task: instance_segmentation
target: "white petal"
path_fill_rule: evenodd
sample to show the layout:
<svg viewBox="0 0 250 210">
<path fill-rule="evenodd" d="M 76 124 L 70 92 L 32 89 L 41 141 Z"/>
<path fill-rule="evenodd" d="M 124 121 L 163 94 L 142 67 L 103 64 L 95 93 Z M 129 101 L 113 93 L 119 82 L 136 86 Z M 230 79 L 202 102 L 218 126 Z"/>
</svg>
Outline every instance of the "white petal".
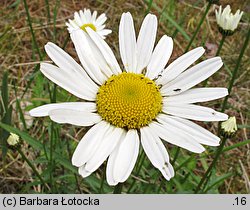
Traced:
<svg viewBox="0 0 250 210">
<path fill-rule="evenodd" d="M 80 10 L 79 13 L 83 24 L 86 24 L 87 22 L 86 18 L 82 10 Z"/>
<path fill-rule="evenodd" d="M 184 132 L 187 132 L 194 137 L 195 140 L 199 143 L 211 146 L 218 146 L 219 144 L 220 138 L 210 132 L 202 127 L 193 122 L 192 121 L 177 117 L 161 114 L 157 117 L 159 118 L 173 125 L 173 126 L 181 128 Z"/>
<path fill-rule="evenodd" d="M 81 81 L 79 77 L 74 73 L 57 67 L 51 64 L 45 63 L 41 63 L 40 66 L 40 71 L 50 80 L 66 90 L 76 96 L 80 98 L 92 101 L 95 100 L 97 91 L 98 91 L 98 87 L 96 85 L 90 86 L 87 85 L 90 83 L 84 83 L 84 81 Z"/>
<path fill-rule="evenodd" d="M 113 30 L 108 29 L 104 29 L 98 32 L 98 33 L 103 36 L 105 36 L 113 32 L 111 31 Z"/>
<path fill-rule="evenodd" d="M 136 162 L 139 150 L 139 138 L 138 134 L 136 130 L 129 130 L 126 135 L 126 136 L 122 141 L 118 148 L 116 148 L 118 151 L 115 159 L 113 171 L 113 177 L 116 182 L 123 182 L 128 178 L 132 171 Z"/>
<path fill-rule="evenodd" d="M 193 103 L 209 101 L 221 98 L 229 94 L 227 88 L 194 88 L 177 95 L 166 97 L 163 99 L 165 104 L 176 104 Z"/>
<path fill-rule="evenodd" d="M 73 27 L 73 29 L 75 29 L 79 28 L 79 27 L 76 22 L 70 19 L 68 20 L 71 27 Z"/>
<path fill-rule="evenodd" d="M 78 168 L 78 173 L 84 178 L 90 175 L 92 173 L 90 172 L 85 169 L 85 165 L 82 166 Z"/>
<path fill-rule="evenodd" d="M 186 149 L 192 152 L 199 153 L 203 152 L 205 149 L 203 146 L 196 142 L 197 141 L 192 140 L 192 136 L 188 135 L 188 133 L 186 133 L 182 132 L 182 130 L 175 127 L 170 124 L 165 123 L 163 124 L 157 122 L 153 122 L 149 124 L 150 129 L 151 127 L 151 132 L 153 132 L 157 135 L 162 139 L 170 143 Z"/>
<path fill-rule="evenodd" d="M 91 18 L 91 22 L 94 22 L 96 19 L 97 15 L 97 11 L 94 11 Z"/>
<path fill-rule="evenodd" d="M 90 37 L 91 36 L 85 36 L 85 37 L 87 40 L 92 52 L 92 54 L 95 60 L 96 65 L 98 65 L 101 72 L 108 78 L 112 75 L 114 74 L 114 73 L 106 61 L 98 46 L 96 45 Z"/>
<path fill-rule="evenodd" d="M 169 156 L 167 151 L 165 147 L 158 136 L 151 132 L 149 127 L 147 126 L 140 129 L 141 135 L 141 142 L 144 150 L 149 159 L 154 166 L 159 169 L 166 179 L 169 180 L 174 176 L 173 169 L 173 168 L 169 161 Z"/>
<path fill-rule="evenodd" d="M 222 67 L 223 63 L 220 57 L 215 57 L 210 59 L 209 59 L 202 62 L 187 70 L 176 78 L 162 87 L 161 92 L 164 95 L 176 95 L 187 90 L 201 82 L 209 77 Z"/>
<path fill-rule="evenodd" d="M 175 105 L 164 104 L 163 107 L 163 112 L 169 114 L 176 116 L 177 116 L 188 119 L 200 121 L 223 121 L 228 119 L 228 117 L 226 114 L 219 112 L 216 111 L 210 108 L 196 105 L 190 104 L 173 104 Z"/>
<path fill-rule="evenodd" d="M 96 20 L 96 24 L 100 25 L 104 24 L 104 23 L 107 19 L 106 15 L 104 14 L 106 13 L 102 13 Z"/>
<path fill-rule="evenodd" d="M 111 126 L 112 129 L 109 130 L 103 138 L 103 139 L 95 153 L 91 158 L 86 164 L 86 170 L 93 172 L 94 171 L 100 166 L 111 153 L 119 142 L 120 142 L 121 138 L 122 137 L 124 132 L 125 132 L 124 129 L 113 127 L 115 126 Z"/>
<path fill-rule="evenodd" d="M 77 24 L 77 25 L 81 27 L 83 24 L 83 23 L 78 12 L 75 12 L 74 15 L 74 19 Z"/>
<path fill-rule="evenodd" d="M 114 178 L 113 173 L 114 169 L 114 165 L 115 161 L 118 151 L 119 146 L 121 141 L 119 142 L 118 143 L 118 144 L 109 157 L 107 163 L 106 171 L 106 175 L 107 183 L 112 186 L 117 185 L 118 183 L 118 181 L 115 181 Z M 120 138 L 125 138 L 125 135 L 124 135 Z"/>
<path fill-rule="evenodd" d="M 162 85 L 166 84 L 170 81 L 174 79 L 190 66 L 193 63 L 197 60 L 204 54 L 205 50 L 203 47 L 198 47 L 186 53 L 178 58 L 169 65 L 164 71 L 162 75 L 157 81 L 158 84 L 162 84 Z"/>
<path fill-rule="evenodd" d="M 84 9 L 84 14 L 86 18 L 87 22 L 91 22 L 91 11 L 88 9 Z"/>
<path fill-rule="evenodd" d="M 107 164 L 106 171 L 106 175 L 107 183 L 112 186 L 117 185 L 118 183 L 118 181 L 115 181 L 114 178 L 113 174 L 114 168 L 114 163 L 119 150 L 118 149 L 121 143 L 126 136 L 126 132 L 123 132 L 123 133 L 120 140 L 117 144 L 116 148 L 113 150 L 108 159 Z"/>
<path fill-rule="evenodd" d="M 92 89 L 98 88 L 97 87 L 95 83 L 94 83 L 86 73 L 85 71 L 72 57 L 59 47 L 53 43 L 49 42 L 45 45 L 45 50 L 48 55 L 58 67 L 65 70 L 70 74 L 76 75 L 81 81 Z"/>
<path fill-rule="evenodd" d="M 83 30 L 76 30 L 71 33 L 71 38 L 73 42 L 79 58 L 83 66 L 87 72 L 94 81 L 100 85 L 102 85 L 107 78 L 105 76 L 101 71 L 99 67 L 96 62 L 95 58 L 93 54 L 87 39 L 86 36 L 87 36 L 84 32 Z"/>
<path fill-rule="evenodd" d="M 74 152 L 72 159 L 72 164 L 78 167 L 82 166 L 83 165 L 90 159 L 97 149 L 103 138 L 106 132 L 109 128 L 110 127 L 109 124 L 104 121 L 102 121 L 92 127 L 83 137 L 80 141 Z"/>
<path fill-rule="evenodd" d="M 103 24 L 103 25 L 98 26 L 100 25 L 96 25 L 97 33 L 101 32 L 105 27 L 107 25 Z"/>
<path fill-rule="evenodd" d="M 119 46 L 121 58 L 124 65 L 126 71 L 129 72 L 136 72 L 136 39 L 133 21 L 131 14 L 129 12 L 127 13 L 123 13 L 121 19 L 119 27 Z"/>
<path fill-rule="evenodd" d="M 157 19 L 155 15 L 148 14 L 145 18 L 143 22 L 138 36 L 137 43 L 137 64 L 136 73 L 141 73 L 142 69 L 146 67 L 148 64 L 150 60 L 152 53 L 155 41 L 157 29 Z"/>
<path fill-rule="evenodd" d="M 50 111 L 52 110 L 59 109 L 67 109 L 79 111 L 94 112 L 96 111 L 96 104 L 91 102 L 67 102 L 63 103 L 56 103 L 43 105 L 35 108 L 29 111 L 30 115 L 34 117 L 41 117 L 48 116 Z"/>
<path fill-rule="evenodd" d="M 173 47 L 173 42 L 172 38 L 165 35 L 159 40 L 159 41 L 154 50 L 150 61 L 148 67 L 147 65 L 147 69 L 146 76 L 152 79 L 153 79 L 158 76 L 159 73 L 163 70 L 167 63 L 172 53 Z"/>
<path fill-rule="evenodd" d="M 66 123 L 67 123 L 78 126 L 90 126 L 97 123 L 101 121 L 102 119 L 99 114 L 85 111 L 72 110 L 68 109 L 57 109 L 49 111 L 49 117 L 54 121 L 61 124 Z"/>
<path fill-rule="evenodd" d="M 115 74 L 121 73 L 121 70 L 117 61 L 111 49 L 105 41 L 98 36 L 96 32 L 95 32 L 90 28 L 86 28 L 87 31 L 93 41 L 97 46 L 101 52 L 107 63 L 107 64 L 113 72 Z"/>
</svg>

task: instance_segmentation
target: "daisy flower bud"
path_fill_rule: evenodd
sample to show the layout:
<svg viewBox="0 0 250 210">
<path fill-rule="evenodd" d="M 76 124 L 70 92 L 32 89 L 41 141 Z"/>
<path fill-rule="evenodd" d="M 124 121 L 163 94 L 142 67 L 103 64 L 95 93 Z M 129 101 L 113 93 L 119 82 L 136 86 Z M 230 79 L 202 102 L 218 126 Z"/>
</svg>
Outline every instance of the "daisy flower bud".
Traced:
<svg viewBox="0 0 250 210">
<path fill-rule="evenodd" d="M 230 117 L 229 119 L 221 123 L 222 135 L 229 138 L 230 137 L 231 137 L 236 133 L 237 129 L 236 118 L 234 117 Z"/>
<path fill-rule="evenodd" d="M 94 11 L 92 14 L 91 11 L 88 9 L 84 9 L 84 11 L 80 10 L 79 12 L 75 12 L 74 14 L 74 18 L 73 20 L 69 19 L 66 23 L 69 32 L 72 33 L 72 31 L 79 29 L 81 29 L 85 32 L 87 33 L 86 28 L 90 28 L 94 31 L 98 33 L 102 39 L 105 39 L 106 35 L 110 34 L 112 31 L 108 29 L 105 29 L 105 22 L 107 19 L 105 13 L 102 13 L 98 18 L 97 15 L 97 11 Z"/>
<path fill-rule="evenodd" d="M 228 36 L 232 35 L 238 26 L 238 25 L 243 14 L 243 12 L 239 10 L 234 14 L 231 11 L 231 9 L 229 5 L 227 5 L 225 9 L 222 10 L 222 8 L 220 5 L 219 10 L 215 10 L 216 18 L 217 23 L 219 27 L 219 31 L 223 34 L 222 35 Z"/>
<path fill-rule="evenodd" d="M 20 141 L 19 140 L 19 136 L 13 133 L 10 133 L 10 135 L 7 140 L 7 143 L 11 146 L 16 146 Z"/>
</svg>

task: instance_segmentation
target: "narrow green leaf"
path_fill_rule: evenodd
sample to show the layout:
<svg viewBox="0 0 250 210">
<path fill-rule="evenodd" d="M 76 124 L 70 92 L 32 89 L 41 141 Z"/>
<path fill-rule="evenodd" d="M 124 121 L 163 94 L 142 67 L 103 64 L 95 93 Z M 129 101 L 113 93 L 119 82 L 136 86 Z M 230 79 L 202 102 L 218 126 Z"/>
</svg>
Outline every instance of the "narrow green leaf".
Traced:
<svg viewBox="0 0 250 210">
<path fill-rule="evenodd" d="M 20 119 L 24 127 L 24 128 L 26 132 L 27 128 L 26 122 L 24 117 L 23 112 L 21 108 L 20 102 L 17 95 L 17 91 L 15 83 L 14 84 L 14 88 L 16 99 L 16 106 L 17 110 L 19 113 Z"/>
<path fill-rule="evenodd" d="M 3 75 L 1 90 L 1 95 L 0 99 L 1 103 L 0 104 L 1 122 L 5 123 L 6 124 L 11 124 L 12 110 L 12 106 L 9 106 L 9 100 L 8 81 L 8 73 L 6 70 Z M 2 155 L 3 159 L 5 159 L 7 152 L 8 148 L 7 147 L 7 139 L 9 135 L 10 134 L 6 131 L 2 129 L 0 129 L 0 136 L 1 138 L 0 145 L 2 148 Z"/>
<path fill-rule="evenodd" d="M 212 180 L 212 181 L 209 186 L 208 186 L 204 192 L 206 193 L 207 192 L 211 189 L 217 185 L 221 184 L 223 181 L 227 179 L 233 175 L 233 173 L 226 173 L 228 174 L 223 174 L 222 176 L 215 178 L 217 179 Z"/>
<path fill-rule="evenodd" d="M 32 41 L 34 44 L 39 57 L 40 61 L 44 58 L 43 57 L 37 42 L 33 28 L 31 19 L 28 6 L 26 0 L 23 0 L 24 6 L 26 13 L 27 17 L 27 21 L 29 26 L 32 38 Z"/>
<path fill-rule="evenodd" d="M 70 161 L 64 158 L 60 155 L 56 153 L 54 155 L 57 162 L 74 173 L 78 174 L 77 168 L 72 165 Z"/>
<path fill-rule="evenodd" d="M 231 146 L 225 147 L 222 151 L 222 152 L 226 152 L 231 150 L 245 145 L 250 143 L 250 139 L 243 141 L 235 144 Z"/>
<path fill-rule="evenodd" d="M 45 0 L 46 7 L 47 13 L 47 17 L 48 21 L 47 19 L 48 25 L 50 21 L 50 10 L 49 1 L 47 0 Z"/>
<path fill-rule="evenodd" d="M 148 9 L 147 7 L 146 13 L 147 15 L 150 11 L 152 6 L 153 0 L 149 0 L 148 5 Z"/>
<path fill-rule="evenodd" d="M 6 113 L 7 111 L 6 112 L 8 105 L 9 100 L 8 87 L 8 74 L 6 70 L 3 75 L 1 90 L 1 94 L 2 108 L 3 109 L 1 113 Z"/>
</svg>

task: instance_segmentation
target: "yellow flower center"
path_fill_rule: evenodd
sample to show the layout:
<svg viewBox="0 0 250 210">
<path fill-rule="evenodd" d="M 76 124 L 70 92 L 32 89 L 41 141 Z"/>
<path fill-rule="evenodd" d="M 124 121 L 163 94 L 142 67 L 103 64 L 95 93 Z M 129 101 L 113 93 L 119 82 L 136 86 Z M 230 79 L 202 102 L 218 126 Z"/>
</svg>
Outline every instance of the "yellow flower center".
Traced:
<svg viewBox="0 0 250 210">
<path fill-rule="evenodd" d="M 97 111 L 102 118 L 117 127 L 129 129 L 134 129 L 142 127 L 149 124 L 153 120 L 155 119 L 158 114 L 162 109 L 162 97 L 160 93 L 159 88 L 155 82 L 146 77 L 142 74 L 128 73 L 123 72 L 122 74 L 116 75 L 111 76 L 99 89 L 97 95 Z"/>
<path fill-rule="evenodd" d="M 87 32 L 86 29 L 86 27 L 90 27 L 92 30 L 96 31 L 96 26 L 95 28 L 94 24 L 90 23 L 86 24 L 84 24 L 80 27 L 83 31 Z"/>
</svg>

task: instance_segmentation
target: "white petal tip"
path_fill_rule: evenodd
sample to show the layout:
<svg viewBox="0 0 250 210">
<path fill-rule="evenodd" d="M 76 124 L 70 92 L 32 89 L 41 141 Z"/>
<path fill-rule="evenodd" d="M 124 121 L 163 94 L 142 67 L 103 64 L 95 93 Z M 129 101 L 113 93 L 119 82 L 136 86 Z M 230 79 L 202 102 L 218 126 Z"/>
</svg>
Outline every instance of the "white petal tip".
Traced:
<svg viewBox="0 0 250 210">
<path fill-rule="evenodd" d="M 226 87 L 225 90 L 225 96 L 229 95 L 228 89 Z"/>
<path fill-rule="evenodd" d="M 83 178 L 87 177 L 92 173 L 88 171 L 87 171 L 84 166 L 80 166 L 82 167 L 79 167 L 78 172 Z"/>
<path fill-rule="evenodd" d="M 204 152 L 205 150 L 204 146 L 203 148 L 199 150 L 198 149 L 196 153 L 198 153 L 199 154 Z"/>
<path fill-rule="evenodd" d="M 117 182 L 111 182 L 107 180 L 108 185 L 113 186 L 115 186 L 119 183 Z"/>
<path fill-rule="evenodd" d="M 227 120 L 228 120 L 229 116 L 227 114 L 223 114 L 224 116 L 223 115 L 224 120 L 222 121 Z"/>
<path fill-rule="evenodd" d="M 82 165 L 82 163 L 79 163 L 78 159 L 76 159 L 76 156 L 75 158 L 74 153 L 71 160 L 72 165 L 77 167 L 81 167 Z"/>
<path fill-rule="evenodd" d="M 217 56 L 218 57 L 214 57 L 215 62 L 218 62 L 223 64 L 222 59 L 221 57 Z"/>
<path fill-rule="evenodd" d="M 199 50 L 201 54 L 205 53 L 205 48 L 203 47 L 198 47 L 196 48 L 198 52 Z"/>
<path fill-rule="evenodd" d="M 55 44 L 51 42 L 46 42 L 48 43 L 44 46 L 45 50 L 47 50 L 51 47 L 54 47 L 55 45 Z"/>
<path fill-rule="evenodd" d="M 33 109 L 28 112 L 30 116 L 35 117 L 36 117 L 36 111 L 35 113 L 34 109 Z"/>
<path fill-rule="evenodd" d="M 199 154 L 205 151 L 206 150 L 200 143 L 199 147 L 193 148 L 192 150 L 188 150 L 193 152 Z"/>
<path fill-rule="evenodd" d="M 37 107 L 33 109 L 28 112 L 30 116 L 35 117 L 43 117 L 48 116 L 48 115 L 41 111 L 40 108 L 41 107 Z"/>
</svg>

